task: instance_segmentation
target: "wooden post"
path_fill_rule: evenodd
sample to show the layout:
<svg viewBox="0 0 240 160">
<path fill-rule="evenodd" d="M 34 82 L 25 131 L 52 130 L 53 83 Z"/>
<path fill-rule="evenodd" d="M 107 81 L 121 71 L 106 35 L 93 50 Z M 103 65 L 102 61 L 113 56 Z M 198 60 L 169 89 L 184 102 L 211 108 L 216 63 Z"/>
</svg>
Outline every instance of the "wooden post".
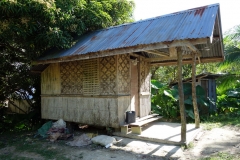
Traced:
<svg viewBox="0 0 240 160">
<path fill-rule="evenodd" d="M 178 60 L 177 58 L 178 72 L 178 83 L 179 99 L 180 114 L 181 118 L 181 142 L 186 143 L 186 116 L 184 102 L 183 84 L 182 79 L 182 51 L 179 52 L 179 48 L 178 50 L 177 56 Z"/>
<path fill-rule="evenodd" d="M 193 106 L 194 110 L 195 122 L 195 128 L 199 128 L 200 126 L 200 121 L 198 107 L 197 103 L 196 88 L 196 53 L 193 53 L 192 62 L 192 94 Z"/>
</svg>

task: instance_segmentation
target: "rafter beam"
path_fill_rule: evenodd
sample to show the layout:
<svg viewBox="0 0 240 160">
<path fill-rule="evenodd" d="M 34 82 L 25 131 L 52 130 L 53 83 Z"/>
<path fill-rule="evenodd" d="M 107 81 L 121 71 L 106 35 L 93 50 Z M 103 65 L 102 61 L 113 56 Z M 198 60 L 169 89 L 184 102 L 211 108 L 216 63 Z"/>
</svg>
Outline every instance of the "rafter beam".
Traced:
<svg viewBox="0 0 240 160">
<path fill-rule="evenodd" d="M 162 52 L 155 50 L 150 50 L 146 51 L 143 51 L 151 54 L 159 55 L 160 56 L 169 57 L 169 54 L 165 53 L 166 52 Z"/>
<path fill-rule="evenodd" d="M 149 62 L 160 61 L 173 60 L 177 60 L 177 57 L 164 57 L 160 58 L 148 58 L 145 60 Z M 190 58 L 192 58 L 192 55 L 183 55 L 184 60 L 185 59 Z"/>
<path fill-rule="evenodd" d="M 191 50 L 194 52 L 199 53 L 197 54 L 201 54 L 201 52 L 189 41 L 185 40 L 181 40 L 179 41 L 175 41 L 172 43 L 171 43 L 169 47 L 173 47 L 186 46 Z"/>
<path fill-rule="evenodd" d="M 185 46 L 186 46 L 195 53 L 198 58 L 199 63 L 201 63 L 201 58 L 200 60 L 201 53 L 192 43 L 186 40 L 182 40 L 180 41 L 174 41 L 171 45 L 170 43 L 170 47 Z"/>
<path fill-rule="evenodd" d="M 169 60 L 171 61 L 156 62 L 151 62 L 151 66 L 164 66 L 177 65 L 177 64 L 176 60 Z M 216 58 L 203 58 L 201 59 L 201 63 L 217 62 L 222 62 L 224 60 L 223 57 L 220 57 Z M 192 63 L 192 59 L 185 59 L 187 60 L 183 60 L 183 64 L 190 64 Z"/>
</svg>

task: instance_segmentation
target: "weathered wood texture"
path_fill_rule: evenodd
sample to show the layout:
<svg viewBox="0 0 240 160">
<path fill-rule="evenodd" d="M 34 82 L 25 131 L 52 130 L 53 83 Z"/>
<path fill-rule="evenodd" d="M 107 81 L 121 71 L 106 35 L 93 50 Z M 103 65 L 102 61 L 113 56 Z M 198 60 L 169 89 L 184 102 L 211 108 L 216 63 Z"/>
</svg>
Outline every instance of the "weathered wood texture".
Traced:
<svg viewBox="0 0 240 160">
<path fill-rule="evenodd" d="M 41 93 L 44 94 L 59 94 L 61 93 L 61 89 L 60 74 L 60 64 L 58 63 L 54 64 L 52 64 L 47 67 L 41 74 Z"/>
<path fill-rule="evenodd" d="M 29 112 L 30 111 L 30 107 L 29 103 L 25 100 L 13 100 L 14 105 L 10 103 L 8 103 L 8 108 L 10 111 L 11 112 L 20 114 L 24 114 Z"/>
<path fill-rule="evenodd" d="M 181 142 L 186 143 L 186 116 L 184 102 L 183 84 L 182 79 L 182 53 L 180 49 L 178 49 L 177 58 L 178 56 L 178 84 L 179 100 L 180 113 L 181 119 Z"/>
<path fill-rule="evenodd" d="M 151 96 L 150 83 L 151 77 L 150 70 L 150 66 L 149 62 L 146 62 L 144 58 L 141 57 L 140 60 L 140 77 L 139 81 L 140 91 L 140 100 L 139 104 L 140 112 L 140 117 L 148 116 L 151 110 Z"/>
<path fill-rule="evenodd" d="M 122 96 L 118 98 L 118 120 L 120 125 L 124 125 L 125 123 L 125 119 L 126 111 L 130 111 L 130 96 Z"/>
<path fill-rule="evenodd" d="M 139 73 L 138 64 L 133 64 L 135 63 L 131 62 L 131 92 L 130 90 L 131 94 L 131 110 L 134 111 L 135 111 L 135 116 L 138 117 L 139 117 L 139 82 L 138 84 L 139 80 L 139 76 L 138 71 Z"/>
<path fill-rule="evenodd" d="M 197 54 L 193 53 L 192 62 L 193 60 L 192 65 L 192 98 L 194 111 L 195 123 L 195 128 L 199 128 L 200 127 L 200 123 L 199 112 L 197 103 L 196 88 L 196 55 Z"/>
<path fill-rule="evenodd" d="M 47 119 L 52 119 L 57 120 L 61 118 L 67 121 L 99 126 L 107 126 L 117 128 L 122 124 L 124 124 L 124 114 L 127 110 L 129 106 L 129 96 L 124 97 L 112 98 L 106 98 L 76 97 L 61 97 L 63 96 L 56 97 L 51 96 L 47 97 L 42 97 L 42 118 Z"/>
</svg>

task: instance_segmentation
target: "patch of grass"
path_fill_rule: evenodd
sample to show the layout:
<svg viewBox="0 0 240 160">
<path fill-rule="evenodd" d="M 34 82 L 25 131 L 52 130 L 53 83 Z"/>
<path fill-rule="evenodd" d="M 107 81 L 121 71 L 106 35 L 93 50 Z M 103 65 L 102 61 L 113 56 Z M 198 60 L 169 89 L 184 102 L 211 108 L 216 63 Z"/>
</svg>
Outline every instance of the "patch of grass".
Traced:
<svg viewBox="0 0 240 160">
<path fill-rule="evenodd" d="M 45 159 L 55 159 L 68 160 L 66 159 L 64 154 L 61 150 L 57 150 L 53 143 L 49 144 L 50 143 L 45 140 L 34 139 L 33 136 L 34 135 L 28 134 L 18 133 L 10 136 L 4 135 L 5 139 L 2 136 L 0 139 L 0 148 L 2 148 L 14 146 L 15 150 L 14 149 L 14 153 L 12 153 L 0 155 L 0 159 L 9 160 L 14 160 L 16 159 L 21 160 L 25 160 L 32 159 L 27 157 L 22 157 L 17 154 L 19 153 L 23 153 L 23 152 L 36 154 Z M 4 141 L 6 141 L 9 143 L 4 143 Z"/>
<path fill-rule="evenodd" d="M 0 159 L 7 160 L 13 160 L 12 155 L 6 154 L 0 154 Z"/>
<path fill-rule="evenodd" d="M 187 145 L 181 145 L 182 150 L 189 149 L 190 149 L 194 148 L 194 144 L 195 143 L 191 142 Z"/>
<path fill-rule="evenodd" d="M 202 124 L 203 128 L 207 130 L 210 130 L 214 128 L 219 128 L 225 126 L 232 126 L 239 127 L 240 129 L 240 122 L 239 115 L 229 114 L 223 114 L 221 115 L 215 115 L 208 117 L 210 118 L 205 119 L 205 120 Z"/>
<path fill-rule="evenodd" d="M 187 146 L 188 149 L 190 149 L 194 148 L 194 143 L 192 142 L 190 142 Z"/>
<path fill-rule="evenodd" d="M 219 153 L 210 157 L 204 158 L 200 160 L 239 160 L 240 156 L 240 155 L 233 155 L 229 153 L 219 152 Z"/>
<path fill-rule="evenodd" d="M 50 146 L 46 145 L 45 145 L 41 143 L 35 142 L 29 142 L 19 141 L 19 142 L 15 144 L 16 150 L 16 151 L 23 152 L 31 152 L 39 155 L 45 158 L 46 159 L 55 159 L 59 157 L 63 158 L 65 157 L 61 157 L 61 151 L 55 150 L 56 149 Z"/>
</svg>

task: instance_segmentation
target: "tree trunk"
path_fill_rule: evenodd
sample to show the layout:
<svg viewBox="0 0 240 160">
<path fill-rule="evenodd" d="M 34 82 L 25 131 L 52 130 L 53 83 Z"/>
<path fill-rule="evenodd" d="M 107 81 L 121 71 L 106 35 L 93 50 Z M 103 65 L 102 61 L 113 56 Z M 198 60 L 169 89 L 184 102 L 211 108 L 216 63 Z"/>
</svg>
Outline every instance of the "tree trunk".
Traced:
<svg viewBox="0 0 240 160">
<path fill-rule="evenodd" d="M 180 50 L 181 51 L 177 53 L 178 63 L 177 61 L 178 69 L 178 83 L 179 99 L 180 114 L 181 118 L 181 142 L 186 143 L 186 116 L 184 102 L 183 84 L 182 79 L 182 51 Z"/>
<path fill-rule="evenodd" d="M 195 128 L 199 128 L 200 127 L 200 123 L 199 114 L 197 102 L 196 89 L 196 55 L 194 52 L 192 59 L 192 94 L 193 106 L 194 110 L 195 124 Z"/>
</svg>

